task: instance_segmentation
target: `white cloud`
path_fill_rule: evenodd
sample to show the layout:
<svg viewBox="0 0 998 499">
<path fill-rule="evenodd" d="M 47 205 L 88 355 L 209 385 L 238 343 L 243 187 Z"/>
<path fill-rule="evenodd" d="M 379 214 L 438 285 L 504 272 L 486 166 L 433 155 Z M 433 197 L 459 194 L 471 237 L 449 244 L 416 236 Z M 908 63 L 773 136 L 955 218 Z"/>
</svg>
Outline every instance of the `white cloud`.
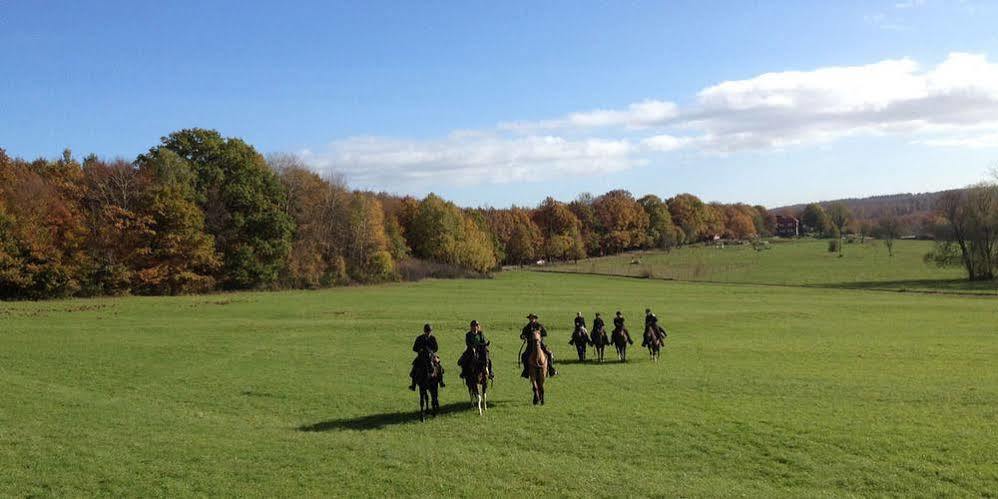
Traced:
<svg viewBox="0 0 998 499">
<path fill-rule="evenodd" d="M 631 104 L 625 110 L 595 110 L 572 113 L 564 117 L 557 119 L 532 122 L 512 122 L 499 124 L 498 128 L 505 131 L 530 132 L 541 130 L 594 128 L 609 127 L 623 127 L 633 129 L 641 129 L 665 124 L 679 115 L 678 108 L 673 102 L 655 100 L 647 100 Z"/>
<path fill-rule="evenodd" d="M 998 148 L 998 133 L 957 137 L 928 139 L 916 141 L 913 143 L 937 147 L 968 148 Z"/>
<path fill-rule="evenodd" d="M 676 150 L 684 147 L 691 143 L 691 139 L 687 137 L 678 137 L 666 134 L 662 134 L 642 139 L 641 144 L 648 150 L 658 152 L 667 152 Z"/>
<path fill-rule="evenodd" d="M 620 171 L 651 162 L 652 157 L 683 149 L 694 149 L 713 154 L 730 154 L 748 150 L 766 151 L 817 144 L 827 144 L 844 137 L 860 135 L 908 136 L 912 145 L 940 147 L 993 147 L 998 141 L 998 66 L 983 55 L 954 53 L 935 66 L 927 68 L 908 58 L 887 60 L 866 65 L 818 68 L 814 70 L 773 72 L 747 79 L 721 82 L 698 91 L 692 104 L 682 107 L 665 100 L 644 100 L 619 109 L 604 109 L 574 113 L 543 121 L 502 123 L 490 130 L 456 130 L 444 138 L 429 140 L 359 137 L 337 140 L 322 151 L 305 155 L 310 164 L 344 173 L 353 182 L 369 187 L 440 183 L 458 185 L 540 180 Z"/>
<path fill-rule="evenodd" d="M 988 62 L 985 56 L 968 54 L 953 54 L 932 70 L 922 71 L 917 63 L 909 59 L 889 60 L 864 66 L 834 67 L 803 72 L 793 71 L 766 74 L 747 80 L 724 82 L 698 92 L 698 105 L 682 113 L 679 119 L 683 126 L 701 133 L 701 146 L 707 149 L 728 152 L 749 149 L 775 148 L 825 141 L 856 134 L 924 133 L 943 128 L 954 129 L 989 126 L 998 120 L 998 65 Z"/>
<path fill-rule="evenodd" d="M 484 183 L 505 183 L 517 181 L 534 181 L 623 170 L 642 163 L 642 159 L 633 156 L 634 148 L 629 140 L 609 140 L 594 138 L 571 140 L 553 136 L 534 136 L 510 138 L 482 133 L 473 135 L 459 134 L 435 141 L 400 140 L 378 137 L 358 137 L 333 142 L 326 152 L 304 156 L 308 163 L 320 169 L 331 169 L 346 175 L 351 182 L 367 187 L 394 185 L 401 183 L 412 185 L 430 185 L 438 181 L 454 185 L 474 185 Z"/>
</svg>

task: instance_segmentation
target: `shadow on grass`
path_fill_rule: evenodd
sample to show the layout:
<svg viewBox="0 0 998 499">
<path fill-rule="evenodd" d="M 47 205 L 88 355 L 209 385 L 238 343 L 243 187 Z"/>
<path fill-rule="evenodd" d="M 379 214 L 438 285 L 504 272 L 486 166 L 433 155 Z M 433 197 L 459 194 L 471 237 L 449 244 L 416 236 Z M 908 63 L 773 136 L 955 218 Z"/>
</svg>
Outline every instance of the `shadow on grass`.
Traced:
<svg viewBox="0 0 998 499">
<path fill-rule="evenodd" d="M 297 427 L 298 431 L 307 432 L 321 432 L 351 430 L 365 431 L 370 430 L 379 430 L 391 426 L 419 421 L 419 410 L 412 411 L 402 411 L 374 414 L 352 418 L 335 419 Z M 437 412 L 437 417 L 460 412 L 472 411 L 469 400 L 441 405 Z M 488 401 L 489 410 L 505 404 L 502 402 Z M 418 397 L 414 401 L 418 406 Z"/>
<path fill-rule="evenodd" d="M 616 365 L 621 363 L 617 358 L 615 352 L 612 357 L 608 353 L 605 357 L 603 363 L 599 363 L 596 359 L 589 357 L 585 361 L 581 361 L 577 358 L 567 359 L 556 359 L 556 367 L 560 365 L 590 365 L 599 366 Z"/>
<path fill-rule="evenodd" d="M 927 279 L 922 280 L 871 281 L 863 282 L 849 282 L 814 285 L 810 287 L 845 289 L 876 290 L 888 291 L 927 293 L 993 295 L 998 294 L 998 281 L 971 282 L 964 279 Z"/>
</svg>

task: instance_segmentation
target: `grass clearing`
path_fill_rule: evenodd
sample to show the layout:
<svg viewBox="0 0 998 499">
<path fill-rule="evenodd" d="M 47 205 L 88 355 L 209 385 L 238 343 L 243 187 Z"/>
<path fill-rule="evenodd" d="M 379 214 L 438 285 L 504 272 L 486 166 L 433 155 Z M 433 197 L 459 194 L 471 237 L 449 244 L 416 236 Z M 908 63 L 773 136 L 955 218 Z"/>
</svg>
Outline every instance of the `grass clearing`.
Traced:
<svg viewBox="0 0 998 499">
<path fill-rule="evenodd" d="M 896 241 L 893 258 L 881 241 L 869 240 L 865 243 L 844 244 L 843 257 L 827 251 L 828 241 L 803 239 L 798 241 L 776 241 L 763 251 L 756 251 L 749 245 L 701 246 L 681 247 L 670 252 L 654 251 L 631 253 L 534 268 L 543 271 L 569 272 L 689 281 L 822 287 L 879 290 L 986 294 L 998 294 L 998 282 L 967 282 L 960 268 L 941 268 L 923 263 L 923 257 L 932 247 L 933 243 L 926 241 Z"/>
<path fill-rule="evenodd" d="M 674 282 L 581 275 L 510 272 L 491 280 L 438 281 L 305 292 L 252 293 L 164 298 L 127 298 L 0 304 L 0 379 L 5 387 L 0 416 L 0 495 L 360 495 L 415 494 L 678 495 L 689 496 L 994 495 L 998 487 L 998 336 L 998 305 L 989 298 Z M 574 355 L 567 344 L 573 313 L 622 309 L 634 328 L 645 305 L 655 309 L 671 332 L 660 364 L 654 365 L 636 348 L 629 364 L 583 365 L 565 361 Z M 416 421 L 417 395 L 406 390 L 411 341 L 425 321 L 434 323 L 448 371 L 443 415 L 426 423 Z M 484 418 L 465 408 L 468 399 L 454 367 L 469 319 L 481 320 L 491 340 L 498 378 L 489 396 L 494 406 Z M 548 383 L 548 406 L 533 408 L 528 383 L 517 377 L 518 332 L 528 311 L 536 311 L 549 329 L 562 374 Z"/>
</svg>

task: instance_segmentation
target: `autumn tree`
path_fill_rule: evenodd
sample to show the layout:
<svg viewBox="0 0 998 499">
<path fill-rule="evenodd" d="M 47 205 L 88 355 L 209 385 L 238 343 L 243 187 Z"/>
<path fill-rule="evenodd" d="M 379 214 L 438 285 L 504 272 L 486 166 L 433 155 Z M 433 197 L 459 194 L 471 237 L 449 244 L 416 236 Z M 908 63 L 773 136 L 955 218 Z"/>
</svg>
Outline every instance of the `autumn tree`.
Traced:
<svg viewBox="0 0 998 499">
<path fill-rule="evenodd" d="M 176 294 L 202 292 L 212 289 L 215 284 L 214 275 L 222 263 L 215 251 L 215 242 L 212 236 L 206 232 L 204 213 L 198 208 L 195 184 L 196 175 L 191 165 L 171 150 L 161 149 L 142 156 L 137 162 L 140 182 L 148 187 L 144 190 L 141 209 L 143 216 L 149 219 L 148 251 L 136 266 L 136 281 L 133 286 L 137 292 L 148 294 Z"/>
<path fill-rule="evenodd" d="M 154 232 L 152 227 L 153 219 L 145 212 L 143 204 L 143 193 L 149 187 L 133 164 L 120 160 L 106 162 L 92 156 L 86 159 L 82 165 L 84 187 L 83 206 L 88 234 L 86 245 L 90 266 L 84 289 L 87 294 L 123 294 L 131 291 L 136 282 L 135 270 L 148 256 L 151 250 L 148 243 Z"/>
<path fill-rule="evenodd" d="M 60 160 L 52 161 L 40 159 L 31 163 L 8 159 L 4 153 L 0 167 L 4 181 L 0 186 L 0 202 L 2 206 L 2 245 L 4 254 L 0 259 L 0 298 L 47 298 L 73 295 L 81 289 L 91 266 L 86 250 L 87 235 L 82 207 L 83 186 L 81 168 L 67 149 Z"/>
<path fill-rule="evenodd" d="M 642 206 L 638 203 L 628 191 L 622 190 L 613 190 L 599 197 L 592 203 L 597 226 L 601 234 L 601 246 L 606 253 L 616 253 L 649 245 L 648 233 L 649 217 Z"/>
<path fill-rule="evenodd" d="M 580 223 L 579 228 L 581 237 L 584 244 L 586 255 L 598 255 L 602 254 L 601 237 L 600 229 L 598 228 L 594 206 L 596 199 L 591 193 L 582 193 L 574 200 L 568 204 L 568 208 L 576 217 Z"/>
<path fill-rule="evenodd" d="M 458 207 L 434 194 L 430 194 L 420 202 L 417 210 L 407 231 L 407 239 L 412 245 L 413 252 L 417 257 L 464 267 L 480 272 L 486 272 L 495 267 L 496 263 L 494 250 L 491 239 L 474 221 L 469 219 Z"/>
<path fill-rule="evenodd" d="M 585 245 L 581 235 L 580 222 L 573 212 L 564 204 L 548 196 L 534 212 L 534 220 L 544 238 L 543 254 L 549 259 L 568 260 L 577 260 L 586 256 Z"/>
<path fill-rule="evenodd" d="M 758 235 L 756 223 L 752 218 L 758 216 L 758 212 L 753 208 L 747 205 L 741 204 L 735 204 L 733 205 L 724 205 L 716 206 L 715 209 L 722 213 L 724 224 L 724 237 L 728 239 L 739 240 L 745 240 L 753 238 Z"/>
<path fill-rule="evenodd" d="M 697 197 L 691 194 L 680 194 L 666 201 L 675 226 L 681 230 L 683 243 L 693 243 L 706 237 L 707 229 L 707 206 Z"/>
</svg>

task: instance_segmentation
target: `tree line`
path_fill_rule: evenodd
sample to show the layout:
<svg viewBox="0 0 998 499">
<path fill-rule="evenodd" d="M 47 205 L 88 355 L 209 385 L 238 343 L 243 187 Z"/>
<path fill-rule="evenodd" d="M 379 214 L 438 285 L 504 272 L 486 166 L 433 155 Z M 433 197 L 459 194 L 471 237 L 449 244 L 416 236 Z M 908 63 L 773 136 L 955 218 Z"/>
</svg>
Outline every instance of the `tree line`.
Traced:
<svg viewBox="0 0 998 499">
<path fill-rule="evenodd" d="M 239 138 L 225 138 L 215 130 L 187 129 L 172 133 L 134 160 L 105 160 L 91 154 L 78 162 L 67 149 L 58 160 L 11 158 L 0 148 L 0 299 L 19 299 L 130 294 L 183 294 L 217 290 L 307 288 L 396 280 L 446 269 L 483 274 L 507 265 L 521 265 L 539 260 L 568 260 L 649 248 L 669 248 L 717 237 L 742 239 L 771 234 L 775 218 L 761 206 L 709 204 L 688 193 L 665 200 L 651 194 L 637 199 L 627 191 L 615 190 L 596 197 L 587 193 L 566 204 L 549 197 L 536 207 L 462 208 L 432 193 L 423 199 L 351 190 L 338 176 L 319 176 L 294 155 L 278 154 L 265 157 Z"/>
<path fill-rule="evenodd" d="M 0 148 L 0 300 L 128 294 L 183 294 L 219 290 L 309 288 L 452 275 L 484 274 L 507 265 L 522 265 L 540 260 L 561 261 L 608 255 L 638 249 L 664 249 L 716 239 L 746 240 L 773 235 L 777 217 L 762 205 L 706 203 L 690 193 L 664 199 L 650 194 L 639 198 L 619 189 L 599 195 L 583 194 L 568 203 L 549 197 L 535 207 L 463 208 L 432 193 L 423 199 L 349 189 L 340 177 L 318 175 L 294 155 L 278 154 L 265 157 L 239 138 L 225 138 L 215 130 L 187 129 L 172 133 L 134 160 L 105 160 L 91 155 L 78 162 L 67 149 L 58 160 L 11 158 Z M 974 279 L 994 277 L 996 260 L 993 185 L 950 193 L 928 226 L 941 243 L 930 260 L 940 264 L 962 264 Z M 886 217 L 873 226 L 856 228 L 847 208 L 810 205 L 799 215 L 805 227 L 819 235 L 840 236 L 846 232 L 877 233 L 892 241 L 903 234 L 900 219 Z"/>
</svg>

